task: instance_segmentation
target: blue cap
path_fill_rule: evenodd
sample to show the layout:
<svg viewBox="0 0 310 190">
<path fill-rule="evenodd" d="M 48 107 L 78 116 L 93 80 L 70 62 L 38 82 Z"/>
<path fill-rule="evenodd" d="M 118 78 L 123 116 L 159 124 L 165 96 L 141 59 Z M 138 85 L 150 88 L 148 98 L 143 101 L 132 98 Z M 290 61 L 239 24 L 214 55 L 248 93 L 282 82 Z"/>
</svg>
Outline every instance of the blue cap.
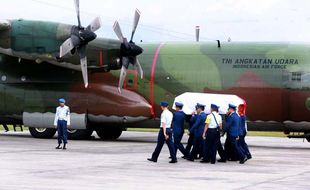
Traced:
<svg viewBox="0 0 310 190">
<path fill-rule="evenodd" d="M 196 109 L 200 108 L 203 109 L 205 108 L 205 105 L 198 103 L 196 105 Z"/>
<path fill-rule="evenodd" d="M 60 98 L 59 101 L 59 103 L 65 103 L 65 99 L 64 98 Z"/>
<path fill-rule="evenodd" d="M 229 106 L 229 109 L 233 109 L 236 110 L 236 106 L 232 104 L 227 105 Z"/>
<path fill-rule="evenodd" d="M 211 104 L 211 109 L 218 109 L 220 107 L 215 104 Z"/>
<path fill-rule="evenodd" d="M 166 101 L 161 101 L 160 104 L 161 106 L 166 107 L 170 104 Z"/>
<path fill-rule="evenodd" d="M 183 104 L 179 102 L 177 102 L 176 101 L 175 106 L 181 108 L 183 107 Z"/>
</svg>

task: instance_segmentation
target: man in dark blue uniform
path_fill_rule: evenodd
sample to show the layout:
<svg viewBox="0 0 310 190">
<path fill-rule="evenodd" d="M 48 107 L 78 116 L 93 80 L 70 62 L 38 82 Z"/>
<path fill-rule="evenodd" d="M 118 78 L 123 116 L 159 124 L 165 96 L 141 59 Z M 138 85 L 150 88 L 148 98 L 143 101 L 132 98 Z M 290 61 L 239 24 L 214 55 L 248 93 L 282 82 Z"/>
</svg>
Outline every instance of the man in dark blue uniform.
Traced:
<svg viewBox="0 0 310 190">
<path fill-rule="evenodd" d="M 239 142 L 238 140 L 239 145 L 243 152 L 247 157 L 249 159 L 253 158 L 252 157 L 247 144 L 245 141 L 245 137 L 247 133 L 246 117 L 245 112 L 245 106 L 244 104 L 240 104 L 238 107 L 238 113 L 240 117 L 239 134 Z"/>
<path fill-rule="evenodd" d="M 186 149 L 187 152 L 191 152 L 191 151 L 193 144 L 194 138 L 194 134 L 189 133 L 188 135 L 189 135 L 188 141 L 185 149 Z M 188 122 L 189 124 L 189 128 L 188 130 L 189 132 L 196 121 L 197 117 L 197 114 L 193 113 Z M 185 158 L 184 156 L 183 158 Z M 196 109 L 197 111 L 197 108 Z"/>
<path fill-rule="evenodd" d="M 236 112 L 236 106 L 231 104 L 229 104 L 228 115 L 226 123 L 225 129 L 227 133 L 227 143 L 229 143 L 231 150 L 232 154 L 233 154 L 240 160 L 240 164 L 244 164 L 247 160 L 247 158 L 244 154 L 240 148 L 238 144 L 239 136 L 239 126 L 240 122 L 239 120 L 239 116 Z"/>
<path fill-rule="evenodd" d="M 172 121 L 173 117 L 173 114 L 169 111 L 168 106 L 169 105 L 168 102 L 164 101 L 162 101 L 161 104 L 161 108 L 163 112 L 162 111 L 161 117 L 160 132 L 159 130 L 157 145 L 152 155 L 152 157 L 147 159 L 148 160 L 156 163 L 158 158 L 165 141 L 169 149 L 171 160 L 169 163 L 177 163 L 176 153 L 173 141 L 173 132 L 171 128 Z"/>
<path fill-rule="evenodd" d="M 194 161 L 195 157 L 196 159 L 199 153 L 199 157 L 202 157 L 203 153 L 203 138 L 202 136 L 204 131 L 206 118 L 207 117 L 205 111 L 204 113 L 205 105 L 197 103 L 196 107 L 197 109 L 197 117 L 195 122 L 191 128 L 189 132 L 191 133 L 189 134 L 194 134 L 193 147 L 192 152 L 191 150 L 189 161 Z"/>
<path fill-rule="evenodd" d="M 219 130 L 222 129 L 222 118 L 218 113 L 218 106 L 214 104 L 211 104 L 211 112 L 207 117 L 204 131 L 203 136 L 204 141 L 205 139 L 204 150 L 204 155 L 203 159 L 200 163 L 207 163 L 211 162 L 211 164 L 215 164 L 216 160 L 216 154 L 218 147 L 218 142 L 220 139 L 218 138 Z"/>
<path fill-rule="evenodd" d="M 180 150 L 183 155 L 184 158 L 188 158 L 189 156 L 189 152 L 186 151 L 182 143 L 181 142 L 184 132 L 184 128 L 185 116 L 186 116 L 184 112 L 182 111 L 183 105 L 182 103 L 176 102 L 175 104 L 176 108 L 176 112 L 173 115 L 173 122 L 172 127 L 174 136 L 174 140 L 175 150 L 177 154 L 177 150 Z"/>
</svg>

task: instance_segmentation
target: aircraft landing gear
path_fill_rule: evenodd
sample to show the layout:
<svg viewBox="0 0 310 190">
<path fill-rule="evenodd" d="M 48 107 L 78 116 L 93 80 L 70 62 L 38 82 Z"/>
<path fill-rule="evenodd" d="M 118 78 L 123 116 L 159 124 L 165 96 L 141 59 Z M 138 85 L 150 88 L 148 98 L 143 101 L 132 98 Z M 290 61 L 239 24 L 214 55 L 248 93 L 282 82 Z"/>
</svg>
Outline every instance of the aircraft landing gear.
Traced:
<svg viewBox="0 0 310 190">
<path fill-rule="evenodd" d="M 103 127 L 101 128 L 97 128 L 96 131 L 97 135 L 103 140 L 115 140 L 121 136 L 123 130 L 121 129 L 123 128 L 115 127 Z"/>
<path fill-rule="evenodd" d="M 46 139 L 51 138 L 55 135 L 56 131 L 56 129 L 52 128 L 39 128 L 29 127 L 29 131 L 34 138 L 42 138 Z"/>
<path fill-rule="evenodd" d="M 57 130 L 53 128 L 39 128 L 29 127 L 29 130 L 31 134 L 34 138 L 40 138 L 47 139 L 52 138 L 55 134 Z M 77 140 L 89 139 L 94 130 L 91 129 L 80 130 L 74 129 L 68 129 L 68 139 Z"/>
<path fill-rule="evenodd" d="M 93 132 L 93 130 L 91 129 L 80 130 L 74 129 L 69 129 L 67 130 L 68 132 L 68 139 L 74 140 L 78 140 L 89 139 Z"/>
</svg>

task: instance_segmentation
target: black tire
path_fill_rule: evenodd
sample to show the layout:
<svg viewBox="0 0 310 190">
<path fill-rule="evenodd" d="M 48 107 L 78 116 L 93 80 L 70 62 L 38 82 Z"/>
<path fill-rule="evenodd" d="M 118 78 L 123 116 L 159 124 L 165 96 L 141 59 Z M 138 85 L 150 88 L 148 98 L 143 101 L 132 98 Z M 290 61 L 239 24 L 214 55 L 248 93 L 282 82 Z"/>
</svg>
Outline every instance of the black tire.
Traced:
<svg viewBox="0 0 310 190">
<path fill-rule="evenodd" d="M 68 129 L 68 139 L 73 140 L 79 140 L 90 139 L 91 134 L 92 136 L 93 131 L 92 129 L 78 130 L 72 129 Z"/>
<path fill-rule="evenodd" d="M 32 136 L 32 137 L 37 138 L 49 139 L 53 137 L 55 134 L 56 133 L 56 129 L 52 128 L 37 128 L 29 127 L 29 131 Z"/>
<path fill-rule="evenodd" d="M 97 135 L 103 140 L 114 140 L 118 139 L 121 135 L 122 133 L 122 129 L 117 127 L 103 127 L 101 128 L 97 128 L 96 131 Z"/>
</svg>

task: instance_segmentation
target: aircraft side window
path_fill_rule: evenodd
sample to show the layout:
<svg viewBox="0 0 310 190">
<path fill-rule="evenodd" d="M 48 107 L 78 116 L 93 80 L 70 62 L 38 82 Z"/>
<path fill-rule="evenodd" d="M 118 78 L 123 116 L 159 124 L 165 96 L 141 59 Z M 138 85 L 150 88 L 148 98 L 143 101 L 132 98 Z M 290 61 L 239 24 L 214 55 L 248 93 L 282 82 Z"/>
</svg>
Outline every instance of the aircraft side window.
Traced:
<svg viewBox="0 0 310 190">
<path fill-rule="evenodd" d="M 292 79 L 290 80 L 295 81 L 296 81 L 300 82 L 301 80 L 301 72 L 292 72 Z"/>
<path fill-rule="evenodd" d="M 133 86 L 134 85 L 134 81 L 131 79 L 130 78 L 127 82 L 128 87 L 129 86 Z"/>
</svg>

